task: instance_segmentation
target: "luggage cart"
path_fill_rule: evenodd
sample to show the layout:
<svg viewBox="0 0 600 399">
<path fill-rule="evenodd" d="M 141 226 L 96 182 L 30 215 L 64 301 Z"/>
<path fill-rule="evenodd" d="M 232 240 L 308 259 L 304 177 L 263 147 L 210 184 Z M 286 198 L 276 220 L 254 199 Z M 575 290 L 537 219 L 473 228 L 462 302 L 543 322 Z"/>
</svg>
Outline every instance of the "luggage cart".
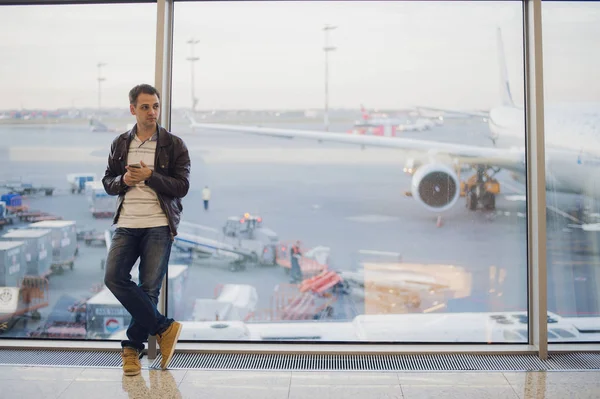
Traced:
<svg viewBox="0 0 600 399">
<path fill-rule="evenodd" d="M 77 322 L 55 321 L 54 322 L 48 323 L 34 331 L 31 331 L 28 335 L 28 337 L 35 338 L 48 338 L 71 339 L 86 339 L 86 328 L 85 323 Z"/>
<path fill-rule="evenodd" d="M 272 299 L 272 307 L 275 318 L 279 320 L 314 320 L 330 318 L 333 316 L 334 305 L 337 300 L 337 295 L 333 295 L 328 292 L 316 292 L 312 291 L 300 292 L 298 285 L 290 284 L 281 284 L 275 287 L 274 293 Z"/>
<path fill-rule="evenodd" d="M 23 275 L 34 276 L 40 276 L 45 277 L 51 273 L 51 260 L 52 243 L 51 230 L 37 229 L 17 229 L 1 236 L 0 239 L 10 241 L 22 241 L 24 245 L 26 268 Z"/>
<path fill-rule="evenodd" d="M 22 317 L 29 317 L 33 320 L 40 320 L 41 316 L 39 309 L 49 306 L 49 284 L 46 278 L 34 276 L 24 276 L 20 282 L 19 287 L 0 287 L 0 334 L 9 331 Z"/>
<path fill-rule="evenodd" d="M 76 231 L 76 221 L 65 221 L 59 220 L 57 221 L 44 221 L 31 224 L 28 228 L 35 229 L 48 229 L 52 231 L 52 271 L 62 275 L 66 267 L 73 270 L 76 257 L 78 253 L 78 247 Z"/>
</svg>

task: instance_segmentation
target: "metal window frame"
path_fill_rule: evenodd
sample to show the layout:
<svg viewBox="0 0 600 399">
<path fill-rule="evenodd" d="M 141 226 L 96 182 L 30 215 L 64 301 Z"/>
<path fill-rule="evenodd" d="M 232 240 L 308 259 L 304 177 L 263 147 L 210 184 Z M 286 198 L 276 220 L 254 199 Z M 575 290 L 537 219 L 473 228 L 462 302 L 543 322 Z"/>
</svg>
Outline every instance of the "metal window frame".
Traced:
<svg viewBox="0 0 600 399">
<path fill-rule="evenodd" d="M 542 30 L 542 0 L 522 0 L 525 86 L 526 165 L 527 173 L 527 232 L 529 343 L 517 345 L 496 345 L 428 344 L 420 345 L 404 344 L 348 343 L 317 345 L 309 343 L 282 343 L 240 342 L 223 343 L 211 342 L 183 343 L 177 346 L 181 351 L 196 351 L 200 350 L 255 353 L 284 352 L 295 353 L 470 353 L 535 354 L 545 360 L 550 351 L 600 351 L 600 343 L 586 344 L 562 344 L 548 345 L 547 330 L 547 270 L 546 247 L 546 195 L 545 172 L 543 63 Z M 156 0 L 157 8 L 155 76 L 155 85 L 162 95 L 161 116 L 160 123 L 170 130 L 171 120 L 174 5 L 176 0 Z M 16 339 L 0 339 L 0 348 L 56 348 L 114 350 L 114 343 L 106 341 L 88 341 Z M 50 0 L 37 3 L 14 0 L 6 2 L 0 0 L 0 4 L 87 4 L 142 3 L 147 1 L 54 1 Z M 159 300 L 159 310 L 164 314 L 167 308 L 168 284 L 164 279 Z M 151 359 L 156 358 L 156 340 L 151 336 L 148 347 L 148 354 Z"/>
<path fill-rule="evenodd" d="M 162 95 L 161 108 L 159 123 L 168 130 L 172 130 L 171 129 L 172 76 L 173 44 L 174 12 L 174 0 L 157 0 L 157 15 L 156 38 L 155 63 L 155 86 Z M 163 280 L 159 297 L 158 308 L 162 314 L 166 314 L 168 293 L 168 270 Z M 150 359 L 156 358 L 157 354 L 157 341 L 155 335 L 148 338 L 148 345 L 147 354 Z"/>
<path fill-rule="evenodd" d="M 525 0 L 523 6 L 523 23 L 525 83 L 526 165 L 527 175 L 527 213 L 528 227 L 527 231 L 528 273 L 528 303 L 529 343 L 535 347 L 539 357 L 543 359 L 547 359 L 548 353 L 547 322 L 547 268 L 546 245 L 546 189 L 545 166 L 544 113 L 543 63 L 542 40 L 542 0 Z"/>
</svg>

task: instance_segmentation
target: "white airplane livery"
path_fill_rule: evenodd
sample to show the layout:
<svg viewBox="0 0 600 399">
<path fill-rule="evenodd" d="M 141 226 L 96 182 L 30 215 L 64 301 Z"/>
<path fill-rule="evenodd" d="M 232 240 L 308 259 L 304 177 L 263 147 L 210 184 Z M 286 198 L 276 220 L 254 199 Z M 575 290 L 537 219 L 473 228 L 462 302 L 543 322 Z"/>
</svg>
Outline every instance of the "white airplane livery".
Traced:
<svg viewBox="0 0 600 399">
<path fill-rule="evenodd" d="M 498 29 L 498 43 L 502 100 L 500 105 L 491 109 L 488 116 L 489 136 L 493 143 L 490 147 L 397 137 L 340 134 L 331 132 L 202 123 L 197 123 L 192 119 L 191 127 L 197 129 L 209 129 L 288 138 L 300 138 L 351 144 L 367 147 L 395 148 L 420 155 L 418 161 L 411 160 L 410 170 L 412 175 L 411 192 L 413 198 L 430 211 L 442 212 L 456 205 L 462 191 L 466 198 L 468 208 L 475 211 L 479 207 L 486 209 L 495 209 L 495 196 L 499 191 L 499 183 L 492 177 L 500 170 L 510 171 L 517 179 L 525 180 L 526 169 L 525 160 L 525 115 L 523 107 L 515 105 L 510 89 L 501 34 Z M 582 194 L 594 198 L 600 198 L 600 103 L 583 105 L 566 104 L 545 106 L 545 131 L 547 188 L 557 192 Z M 466 165 L 476 172 L 465 184 L 460 182 L 458 169 Z"/>
</svg>

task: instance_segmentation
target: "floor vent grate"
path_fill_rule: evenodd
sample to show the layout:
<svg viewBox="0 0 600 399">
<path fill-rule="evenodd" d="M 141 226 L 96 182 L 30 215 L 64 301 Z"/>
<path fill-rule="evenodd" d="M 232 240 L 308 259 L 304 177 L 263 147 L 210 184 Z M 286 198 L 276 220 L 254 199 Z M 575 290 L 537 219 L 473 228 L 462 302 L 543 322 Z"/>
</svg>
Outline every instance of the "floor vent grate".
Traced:
<svg viewBox="0 0 600 399">
<path fill-rule="evenodd" d="M 80 351 L 58 350 L 28 350 L 2 349 L 0 352 L 0 365 L 24 365 L 47 366 L 76 367 L 97 367 L 108 368 L 121 367 L 121 359 L 120 352 L 116 351 Z"/>
<path fill-rule="evenodd" d="M 552 354 L 549 359 L 544 361 L 533 355 L 488 355 L 466 354 L 381 355 L 373 354 L 262 354 L 251 353 L 247 354 L 237 353 L 176 353 L 169 365 L 169 369 L 238 370 L 328 371 L 548 371 L 571 370 L 600 370 L 600 353 L 570 353 Z M 121 368 L 121 357 L 118 351 L 33 350 L 1 349 L 0 354 L 0 365 L 20 366 L 25 365 L 40 366 Z M 152 368 L 160 368 L 160 355 L 148 366 Z"/>
<path fill-rule="evenodd" d="M 246 354 L 198 353 L 176 353 L 169 366 L 170 369 L 242 370 L 325 371 L 339 370 L 346 371 L 492 371 L 585 370 L 600 369 L 600 353 L 586 353 L 552 354 L 550 358 L 544 361 L 533 355 L 485 355 L 463 354 L 429 355 L 369 355 L 295 354 Z M 149 367 L 160 367 L 160 356 Z"/>
</svg>

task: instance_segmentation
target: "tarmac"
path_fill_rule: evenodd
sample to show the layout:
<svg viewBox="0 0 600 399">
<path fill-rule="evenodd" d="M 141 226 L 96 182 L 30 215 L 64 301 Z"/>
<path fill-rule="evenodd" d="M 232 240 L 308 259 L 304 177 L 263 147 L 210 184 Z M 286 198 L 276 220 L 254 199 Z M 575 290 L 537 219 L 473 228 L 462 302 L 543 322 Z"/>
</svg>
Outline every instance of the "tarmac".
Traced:
<svg viewBox="0 0 600 399">
<path fill-rule="evenodd" d="M 389 256 L 365 257 L 361 250 L 398 253 L 404 264 L 453 266 L 469 277 L 468 296 L 449 300 L 445 305 L 447 312 L 515 311 L 527 309 L 527 223 L 524 187 L 502 171 L 498 176 L 502 186 L 495 213 L 469 212 L 462 197 L 452 209 L 442 214 L 442 226 L 437 225 L 437 216 L 403 194 L 410 189 L 411 177 L 402 171 L 407 154 L 394 150 L 362 148 L 347 145 L 191 130 L 186 124 L 179 123 L 172 130 L 184 139 L 190 151 L 192 166 L 190 192 L 183 202 L 183 220 L 220 229 L 227 218 L 248 212 L 262 217 L 265 225 L 275 231 L 281 240 L 301 240 L 305 248 L 319 245 L 331 247 L 331 268 L 340 271 L 360 271 L 365 262 L 390 262 Z M 56 187 L 54 196 L 32 196 L 25 200 L 30 207 L 62 216 L 66 220 L 76 220 L 78 226 L 103 230 L 111 227 L 108 219 L 93 219 L 84 194 L 70 194 L 66 174 L 92 172 L 102 178 L 111 141 L 118 133 L 92 133 L 86 125 L 0 125 L 0 181 L 17 179 Z M 596 285 L 600 281 L 596 272 L 598 261 L 597 234 L 569 228 L 570 220 L 548 211 L 548 246 L 549 310 L 565 316 L 597 315 L 600 311 Z M 3 337 L 25 336 L 49 320 L 68 320 L 73 316 L 64 309 L 75 301 L 89 298 L 103 279 L 102 261 L 106 256 L 106 247 L 89 247 L 80 241 L 80 252 L 73 271 L 50 277 L 50 306 L 41 310 L 42 321 L 24 319 Z M 275 285 L 287 283 L 288 277 L 280 267 L 252 267 L 232 273 L 223 261 L 213 260 L 189 265 L 184 298 L 186 316 L 191 317 L 194 299 L 201 297 L 211 298 L 218 284 L 233 283 L 254 285 L 259 295 L 259 309 L 269 308 Z M 403 133 L 408 137 L 491 146 L 483 122 L 446 124 L 429 131 Z M 362 312 L 365 305 L 358 300 L 351 306 L 340 307 L 335 318 L 353 318 L 352 312 Z M 567 208 L 574 204 L 574 196 L 548 195 L 553 204 Z M 202 208 L 201 191 L 206 184 L 212 191 L 209 212 Z M 320 123 L 272 124 L 289 128 L 320 129 Z M 342 131 L 348 127 L 339 123 L 332 129 Z"/>
</svg>

